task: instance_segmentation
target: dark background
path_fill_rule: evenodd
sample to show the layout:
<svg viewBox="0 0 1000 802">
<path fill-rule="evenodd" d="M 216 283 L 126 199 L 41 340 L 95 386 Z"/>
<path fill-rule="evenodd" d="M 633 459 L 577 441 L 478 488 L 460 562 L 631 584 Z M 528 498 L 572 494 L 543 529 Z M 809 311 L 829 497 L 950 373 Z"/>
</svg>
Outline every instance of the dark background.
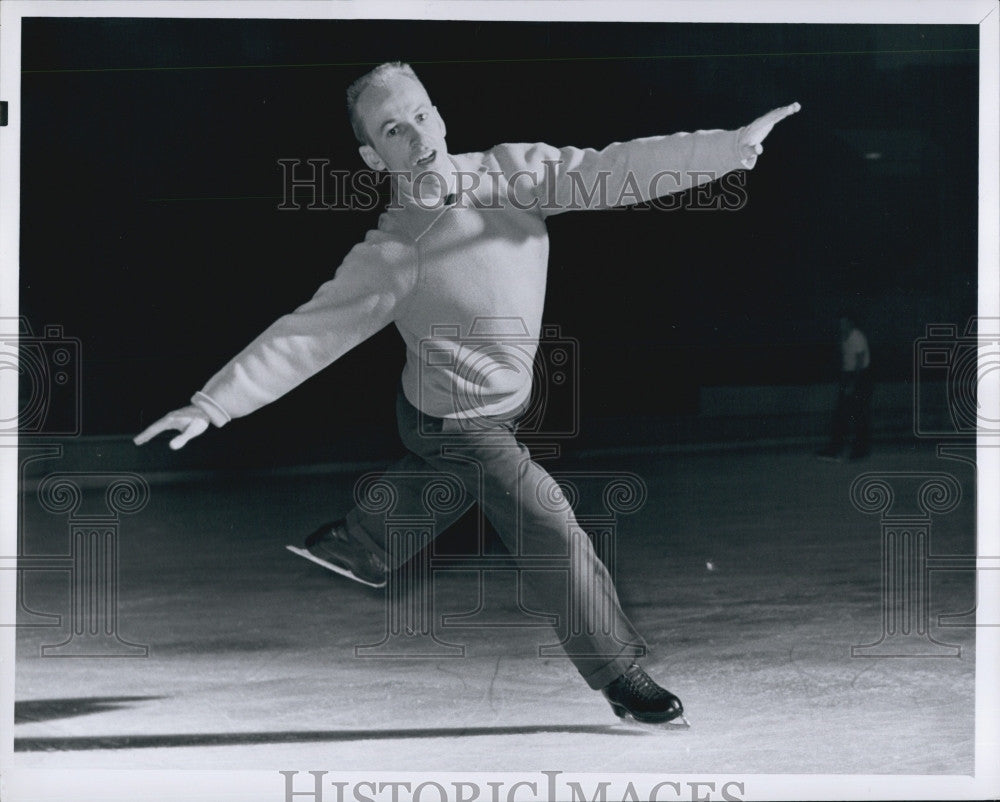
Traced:
<svg viewBox="0 0 1000 802">
<path fill-rule="evenodd" d="M 584 420 L 695 411 L 699 386 L 805 384 L 831 380 L 837 368 L 836 316 L 853 308 L 870 337 L 879 381 L 910 380 L 913 344 L 931 322 L 963 323 L 976 312 L 978 29 L 974 26 L 923 26 L 106 19 L 24 19 L 23 24 L 20 306 L 37 334 L 53 323 L 81 341 L 83 435 L 133 434 L 187 398 L 272 320 L 308 299 L 376 220 L 374 211 L 278 211 L 283 180 L 277 159 L 328 159 L 333 170 L 362 167 L 345 113 L 343 91 L 348 83 L 382 60 L 411 61 L 446 120 L 451 152 L 482 150 L 505 140 L 600 147 L 612 141 L 681 130 L 740 127 L 773 107 L 799 100 L 804 110 L 776 127 L 748 181 L 749 202 L 739 212 L 620 210 L 563 215 L 550 220 L 552 249 L 545 320 L 579 343 Z M 235 443 L 261 438 L 295 449 L 323 438 L 335 443 L 370 428 L 391 430 L 395 387 L 403 360 L 403 346 L 392 326 L 280 401 L 216 434 Z"/>
</svg>

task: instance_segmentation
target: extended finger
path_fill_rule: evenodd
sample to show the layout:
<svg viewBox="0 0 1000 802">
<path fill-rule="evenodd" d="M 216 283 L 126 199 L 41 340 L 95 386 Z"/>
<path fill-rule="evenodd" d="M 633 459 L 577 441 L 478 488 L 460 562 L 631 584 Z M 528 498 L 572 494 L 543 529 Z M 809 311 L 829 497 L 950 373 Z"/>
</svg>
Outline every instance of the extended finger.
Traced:
<svg viewBox="0 0 1000 802">
<path fill-rule="evenodd" d="M 790 105 L 773 109 L 756 120 L 746 129 L 746 145 L 755 146 L 768 136 L 776 123 L 800 110 L 800 104 L 796 102 Z"/>
<path fill-rule="evenodd" d="M 134 438 L 133 441 L 136 445 L 141 445 L 147 442 L 166 430 L 179 428 L 173 424 L 172 426 L 170 415 L 159 420 L 152 424 Z"/>
<path fill-rule="evenodd" d="M 773 122 L 776 122 L 801 110 L 801 105 L 797 102 L 792 103 L 792 104 L 776 109 L 769 113 L 769 116 L 773 116 Z"/>
</svg>

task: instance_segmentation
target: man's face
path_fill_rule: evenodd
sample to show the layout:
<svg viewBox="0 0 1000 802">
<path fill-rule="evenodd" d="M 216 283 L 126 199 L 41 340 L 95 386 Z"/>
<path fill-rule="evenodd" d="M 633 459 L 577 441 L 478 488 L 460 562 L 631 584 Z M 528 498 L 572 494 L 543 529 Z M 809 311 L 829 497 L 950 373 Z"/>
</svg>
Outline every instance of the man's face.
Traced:
<svg viewBox="0 0 1000 802">
<path fill-rule="evenodd" d="M 414 178 L 422 172 L 435 172 L 441 174 L 450 167 L 445 139 L 446 131 L 444 123 L 422 86 L 405 74 L 392 74 L 384 85 L 369 86 L 360 97 L 356 107 L 356 111 L 368 135 L 369 144 L 360 147 L 361 156 L 371 169 L 413 174 Z"/>
</svg>

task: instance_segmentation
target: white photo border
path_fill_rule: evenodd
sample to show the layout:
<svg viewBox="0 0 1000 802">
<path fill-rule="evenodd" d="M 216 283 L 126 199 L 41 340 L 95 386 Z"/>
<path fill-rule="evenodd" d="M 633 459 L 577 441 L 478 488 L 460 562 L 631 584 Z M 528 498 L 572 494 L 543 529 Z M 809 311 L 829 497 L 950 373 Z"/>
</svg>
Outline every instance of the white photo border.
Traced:
<svg viewBox="0 0 1000 802">
<path fill-rule="evenodd" d="M 61 2 L 57 0 L 5 0 L 0 6 L 0 99 L 8 103 L 9 121 L 0 133 L 0 317 L 18 317 L 18 275 L 21 19 L 27 17 L 166 17 L 366 19 L 513 20 L 701 22 L 747 22 L 975 24 L 980 28 L 979 143 L 979 318 L 1000 318 L 1000 237 L 996 220 L 1000 219 L 1000 154 L 998 100 L 1000 10 L 993 0 L 930 0 L 926 2 L 761 0 L 755 3 L 690 0 L 683 2 L 577 2 L 469 1 L 336 3 L 262 0 Z M 64 799 L 109 801 L 142 799 L 215 800 L 284 800 L 284 780 L 276 769 L 255 771 L 106 771 L 22 769 L 13 765 L 13 733 L 15 628 L 0 628 L 0 797 L 16 802 Z M 1000 690 L 996 681 L 1000 659 L 1000 629 L 985 628 L 977 630 L 975 777 L 859 775 L 745 775 L 730 778 L 745 781 L 746 799 L 975 799 L 1000 797 L 998 762 Z M 977 506 L 979 554 L 1000 554 L 1000 497 L 994 492 L 1000 481 L 1000 460 L 995 450 L 980 440 Z M 16 554 L 17 451 L 8 444 L 0 450 L 0 556 Z M 481 775 L 457 773 L 447 781 L 543 781 L 539 772 L 524 772 L 524 776 L 494 772 Z M 1000 597 L 995 583 L 980 586 L 979 613 L 991 620 L 1000 620 Z M 0 570 L 0 604 L 7 615 L 16 609 L 16 571 Z M 436 775 L 385 773 L 379 779 L 418 782 Z M 996 421 L 1000 398 L 980 397 Z M 340 775 L 345 782 L 370 780 L 372 772 Z M 622 788 L 629 776 L 600 776 Z M 565 774 L 560 780 L 586 782 L 587 775 Z M 670 779 L 705 779 L 680 775 Z"/>
</svg>

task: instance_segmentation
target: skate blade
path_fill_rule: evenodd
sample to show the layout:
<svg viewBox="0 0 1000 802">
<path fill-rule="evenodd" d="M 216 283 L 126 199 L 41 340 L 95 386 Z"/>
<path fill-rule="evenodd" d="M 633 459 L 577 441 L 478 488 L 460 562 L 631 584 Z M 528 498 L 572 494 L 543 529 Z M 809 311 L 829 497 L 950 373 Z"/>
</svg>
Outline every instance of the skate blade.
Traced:
<svg viewBox="0 0 1000 802">
<path fill-rule="evenodd" d="M 620 716 L 618 726 L 619 728 L 632 730 L 639 729 L 655 733 L 661 733 L 669 731 L 681 731 L 691 729 L 691 724 L 682 713 L 682 715 L 665 722 L 645 722 L 637 720 L 630 715 Z"/>
<path fill-rule="evenodd" d="M 319 565 L 333 572 L 369 587 L 376 588 L 381 588 L 385 586 L 385 581 L 379 584 L 373 583 L 359 577 L 345 568 L 324 560 L 318 557 L 306 549 L 290 545 L 286 545 L 286 549 L 293 553 Z"/>
</svg>

